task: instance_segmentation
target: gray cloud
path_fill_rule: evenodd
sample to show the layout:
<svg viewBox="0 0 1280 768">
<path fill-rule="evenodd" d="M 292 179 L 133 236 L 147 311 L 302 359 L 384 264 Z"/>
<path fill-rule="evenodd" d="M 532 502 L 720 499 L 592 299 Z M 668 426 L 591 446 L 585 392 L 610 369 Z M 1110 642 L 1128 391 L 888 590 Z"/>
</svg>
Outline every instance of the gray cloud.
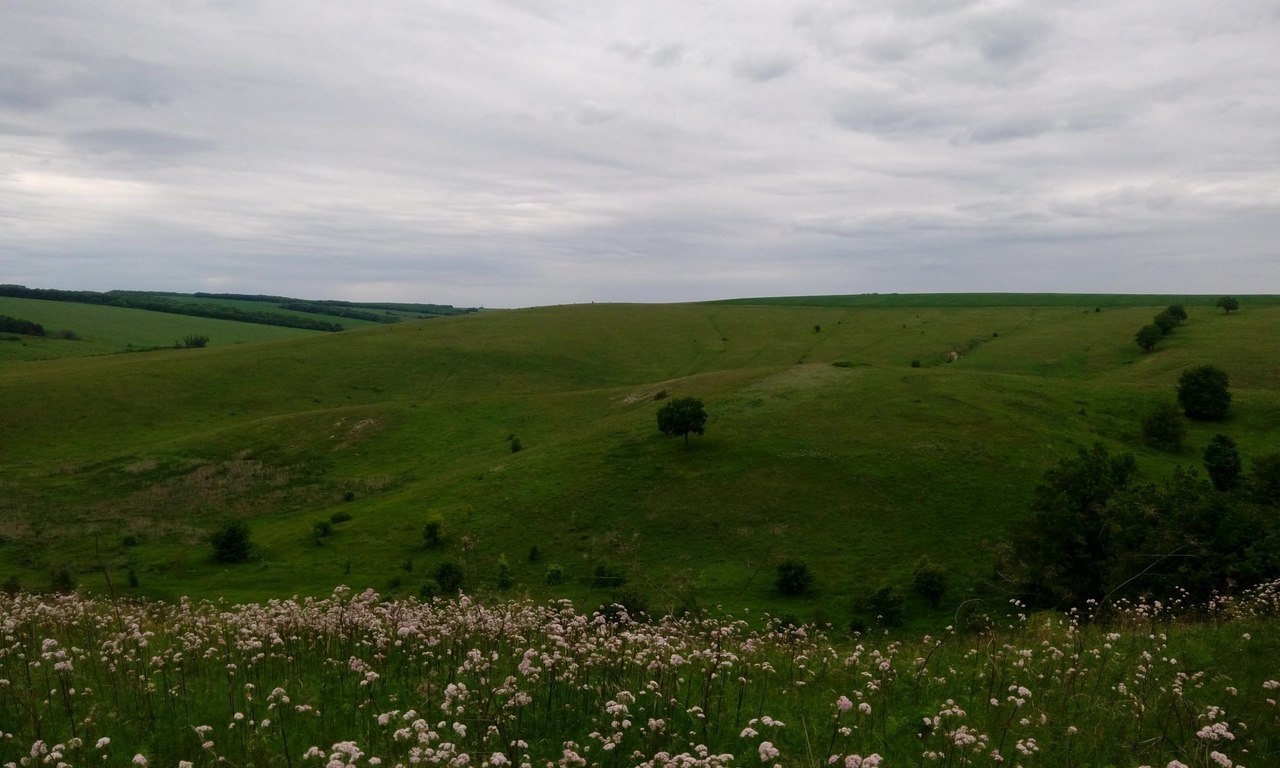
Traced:
<svg viewBox="0 0 1280 768">
<path fill-rule="evenodd" d="M 756 82 L 764 82 L 784 76 L 793 70 L 799 62 L 796 58 L 786 53 L 778 52 L 755 51 L 738 57 L 732 64 L 732 71 L 737 77 Z"/>
<path fill-rule="evenodd" d="M 1269 0 L 1085 3 L 936 0 L 586 4 L 560 0 L 485 0 L 444 6 L 388 0 L 334 4 L 128 0 L 94 5 L 65 0 L 13 0 L 0 6 L 0 238 L 4 281 L 72 288 L 218 289 L 346 298 L 414 299 L 494 306 L 589 300 L 686 300 L 737 295 L 929 290 L 1280 290 L 1280 150 L 1273 127 L 1280 123 L 1280 74 L 1272 64 L 1280 19 Z"/>
<path fill-rule="evenodd" d="M 90 153 L 109 153 L 118 152 L 136 155 L 175 156 L 210 150 L 216 147 L 216 143 L 210 140 L 157 130 L 116 128 L 72 132 L 66 136 L 66 141 L 75 149 Z"/>
</svg>

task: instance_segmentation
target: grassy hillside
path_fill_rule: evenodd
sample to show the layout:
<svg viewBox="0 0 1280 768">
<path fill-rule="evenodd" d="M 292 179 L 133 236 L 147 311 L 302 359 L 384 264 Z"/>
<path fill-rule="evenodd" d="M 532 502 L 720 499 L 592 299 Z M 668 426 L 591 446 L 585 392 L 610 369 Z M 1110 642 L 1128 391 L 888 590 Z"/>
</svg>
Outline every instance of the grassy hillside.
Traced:
<svg viewBox="0 0 1280 768">
<path fill-rule="evenodd" d="M 1026 518 L 1030 492 L 1046 466 L 1094 440 L 1134 453 L 1150 478 L 1191 463 L 1215 431 L 1232 434 L 1247 458 L 1272 450 L 1280 420 L 1280 364 L 1271 350 L 1280 307 L 1248 305 L 1237 315 L 1189 305 L 1190 319 L 1152 354 L 1140 354 L 1132 336 L 1162 305 L 1095 312 L 1078 307 L 882 308 L 696 305 L 569 306 L 461 316 L 248 345 L 6 365 L 0 371 L 0 571 L 40 588 L 61 564 L 87 588 L 103 591 L 102 562 L 118 587 L 150 596 L 324 594 L 339 582 L 401 595 L 416 593 L 438 563 L 454 559 L 468 571 L 468 589 L 495 589 L 498 557 L 509 560 L 515 583 L 506 594 L 561 595 L 597 603 L 611 594 L 591 578 L 598 566 L 614 566 L 657 608 L 692 602 L 787 611 L 800 617 L 845 621 L 853 597 L 880 583 L 903 580 L 926 552 L 962 582 L 990 572 L 992 543 Z M 1148 450 L 1135 436 L 1142 411 L 1171 397 L 1181 369 L 1207 361 L 1231 374 L 1236 401 L 1224 425 L 1193 425 L 1184 456 Z M 702 397 L 710 414 L 706 433 L 686 449 L 655 430 L 656 396 L 660 392 Z M 260 555 L 249 565 L 213 564 L 205 538 L 221 521 L 247 520 Z M 785 558 L 805 558 L 818 580 L 814 597 L 785 601 L 772 590 L 773 568 Z M 423 525 L 440 519 L 446 540 L 435 549 L 424 548 Z M 352 516 L 318 541 L 312 525 L 337 513 Z M 564 567 L 566 583 L 547 588 L 544 573 L 553 562 Z M 139 586 L 123 587 L 131 569 Z M 512 434 L 525 449 L 511 453 Z"/>
<path fill-rule="evenodd" d="M 0 296 L 0 314 L 30 320 L 44 326 L 48 336 L 38 337 L 0 334 L 0 361 L 16 361 L 107 354 L 172 346 L 186 335 L 206 335 L 211 346 L 231 345 L 293 338 L 320 333 L 316 331 L 98 305 Z M 73 340 L 56 338 L 59 331 L 73 331 L 77 338 Z"/>
<path fill-rule="evenodd" d="M 711 303 L 717 304 L 869 308 L 922 308 L 1059 307 L 1102 308 L 1163 307 L 1178 303 L 1189 307 L 1213 307 L 1220 295 L 1198 294 L 1077 294 L 1055 293 L 886 293 L 870 293 L 850 295 L 766 297 L 729 299 Z M 1274 306 L 1280 304 L 1280 295 L 1248 295 L 1242 300 L 1250 306 Z"/>
<path fill-rule="evenodd" d="M 286 297 L 230 294 L 190 294 L 123 291 L 99 292 L 29 289 L 24 286 L 0 285 L 0 316 L 14 317 L 45 326 L 46 337 L 0 333 L 0 361 L 44 359 L 140 351 L 169 346 L 188 334 L 207 336 L 211 345 L 233 344 L 289 338 L 321 331 L 332 331 L 453 314 L 466 314 L 477 310 L 446 305 L 367 303 L 299 300 Z"/>
</svg>

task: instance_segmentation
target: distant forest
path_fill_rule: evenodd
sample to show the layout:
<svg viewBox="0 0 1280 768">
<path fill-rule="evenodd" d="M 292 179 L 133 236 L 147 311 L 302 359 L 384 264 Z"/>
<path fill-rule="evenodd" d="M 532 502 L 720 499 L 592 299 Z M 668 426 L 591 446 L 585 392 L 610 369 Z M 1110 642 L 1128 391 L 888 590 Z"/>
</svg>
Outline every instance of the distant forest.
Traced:
<svg viewBox="0 0 1280 768">
<path fill-rule="evenodd" d="M 381 323 L 398 322 L 402 317 L 392 312 L 410 313 L 422 317 L 468 313 L 476 309 L 458 309 L 448 305 L 424 304 L 364 304 L 336 301 L 309 301 L 286 297 L 254 295 L 197 293 L 193 294 L 129 291 L 113 291 L 103 292 L 29 288 L 20 285 L 0 284 L 0 296 L 111 306 L 268 325 L 331 332 L 344 330 L 341 324 L 318 319 L 299 317 L 296 313 L 320 314 Z M 265 305 L 261 311 L 250 310 L 219 303 L 193 303 L 177 299 L 190 296 L 213 300 L 231 300 L 261 302 Z"/>
</svg>

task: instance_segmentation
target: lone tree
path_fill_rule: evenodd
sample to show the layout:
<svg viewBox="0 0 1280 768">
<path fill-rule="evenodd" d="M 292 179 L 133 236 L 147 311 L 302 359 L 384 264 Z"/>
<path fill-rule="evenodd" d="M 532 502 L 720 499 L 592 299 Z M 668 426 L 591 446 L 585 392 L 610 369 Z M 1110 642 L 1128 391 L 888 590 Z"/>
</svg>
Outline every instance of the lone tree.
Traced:
<svg viewBox="0 0 1280 768">
<path fill-rule="evenodd" d="M 1227 296 L 1221 298 L 1217 301 L 1215 306 L 1223 309 L 1228 314 L 1239 309 L 1239 301 L 1233 297 Z"/>
<path fill-rule="evenodd" d="M 1218 421 L 1224 419 L 1231 400 L 1228 375 L 1223 371 L 1213 366 L 1207 365 L 1186 370 L 1181 375 L 1177 389 L 1177 398 L 1188 418 L 1209 421 Z"/>
<path fill-rule="evenodd" d="M 1157 343 L 1161 340 L 1164 334 L 1160 326 L 1153 323 L 1143 326 L 1137 333 L 1135 337 L 1135 341 L 1142 350 L 1148 352 L 1152 351 Z"/>
<path fill-rule="evenodd" d="M 1204 451 L 1203 459 L 1206 470 L 1215 488 L 1220 491 L 1227 491 L 1236 487 L 1239 483 L 1242 471 L 1242 461 L 1235 442 L 1228 436 L 1217 434 L 1212 439 Z"/>
<path fill-rule="evenodd" d="M 663 433 L 669 435 L 682 435 L 687 447 L 689 433 L 704 434 L 704 428 L 707 417 L 703 403 L 698 398 L 686 397 L 669 400 L 657 413 L 657 422 L 659 430 Z"/>
</svg>

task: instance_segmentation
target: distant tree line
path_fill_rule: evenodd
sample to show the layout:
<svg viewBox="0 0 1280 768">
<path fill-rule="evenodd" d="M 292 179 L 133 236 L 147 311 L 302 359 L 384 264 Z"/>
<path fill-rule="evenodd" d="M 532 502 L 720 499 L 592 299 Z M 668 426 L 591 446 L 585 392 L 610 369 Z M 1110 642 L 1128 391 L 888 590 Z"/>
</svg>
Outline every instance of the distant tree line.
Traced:
<svg viewBox="0 0 1280 768">
<path fill-rule="evenodd" d="M 1172 305 L 1154 317 L 1153 322 L 1142 327 L 1135 336 L 1135 341 L 1143 351 L 1152 351 L 1159 340 L 1168 335 L 1189 316 L 1182 305 Z"/>
<path fill-rule="evenodd" d="M 327 306 L 322 304 L 297 301 L 276 304 L 278 308 L 289 311 L 316 314 L 335 316 L 356 320 L 388 324 L 399 322 L 400 318 L 394 315 L 385 313 L 380 314 L 357 309 L 338 306 Z"/>
<path fill-rule="evenodd" d="M 34 336 L 45 336 L 46 332 L 42 325 L 34 322 L 2 315 L 0 315 L 0 332 L 11 333 Z"/>
<path fill-rule="evenodd" d="M 477 308 L 459 308 L 449 305 L 410 303 L 352 302 L 337 300 L 315 300 L 305 301 L 289 297 L 270 295 L 198 292 L 192 295 L 201 298 L 210 298 L 273 303 L 278 305 L 287 304 L 304 304 L 310 307 L 343 308 L 370 310 L 385 312 L 401 312 L 426 316 L 435 315 L 439 316 L 463 314 L 477 312 Z M 329 309 L 325 309 L 326 314 L 340 314 Z M 379 322 L 393 322 L 388 320 L 379 320 Z M 300 309 L 296 311 L 317 311 Z"/>
<path fill-rule="evenodd" d="M 174 300 L 158 294 L 117 291 L 103 292 L 48 289 L 31 289 L 22 285 L 0 285 L 0 296 L 79 303 L 156 311 L 166 313 L 320 331 L 336 332 L 344 329 L 340 324 L 275 312 L 265 311 L 257 312 L 231 307 L 203 304 L 193 304 Z"/>
</svg>

